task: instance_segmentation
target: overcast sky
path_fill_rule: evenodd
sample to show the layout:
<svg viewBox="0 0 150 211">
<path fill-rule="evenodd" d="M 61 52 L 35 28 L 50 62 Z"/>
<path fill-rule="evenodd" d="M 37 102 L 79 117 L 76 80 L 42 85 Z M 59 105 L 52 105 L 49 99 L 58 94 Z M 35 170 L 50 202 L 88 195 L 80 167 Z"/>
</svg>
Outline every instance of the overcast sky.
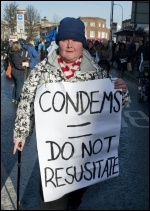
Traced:
<svg viewBox="0 0 150 211">
<path fill-rule="evenodd" d="M 49 21 L 53 21 L 54 17 L 54 16 L 58 16 L 61 19 L 65 17 L 74 17 L 76 18 L 80 16 L 83 17 L 97 17 L 101 18 L 106 19 L 106 26 L 109 27 L 110 23 L 111 1 L 15 1 L 18 5 L 19 9 L 25 9 L 28 5 L 32 5 L 37 9 L 40 14 L 42 19 L 45 15 Z M 114 7 L 113 22 L 117 22 L 121 27 L 122 15 L 122 10 L 123 12 L 123 20 L 130 19 L 131 17 L 132 1 L 114 1 Z M 11 1 L 1 1 L 1 17 L 2 17 L 4 6 L 8 3 L 13 2 Z"/>
</svg>

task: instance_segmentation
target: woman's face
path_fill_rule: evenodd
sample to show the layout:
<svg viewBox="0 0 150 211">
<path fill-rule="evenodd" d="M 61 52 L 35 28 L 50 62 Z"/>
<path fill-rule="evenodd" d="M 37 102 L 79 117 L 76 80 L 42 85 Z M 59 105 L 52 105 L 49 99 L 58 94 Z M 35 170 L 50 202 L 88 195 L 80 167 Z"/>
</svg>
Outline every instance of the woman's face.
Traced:
<svg viewBox="0 0 150 211">
<path fill-rule="evenodd" d="M 63 40 L 59 41 L 59 51 L 60 55 L 66 64 L 67 63 L 72 63 L 76 61 L 80 56 L 82 54 L 83 44 L 81 42 L 69 39 L 67 40 Z"/>
</svg>

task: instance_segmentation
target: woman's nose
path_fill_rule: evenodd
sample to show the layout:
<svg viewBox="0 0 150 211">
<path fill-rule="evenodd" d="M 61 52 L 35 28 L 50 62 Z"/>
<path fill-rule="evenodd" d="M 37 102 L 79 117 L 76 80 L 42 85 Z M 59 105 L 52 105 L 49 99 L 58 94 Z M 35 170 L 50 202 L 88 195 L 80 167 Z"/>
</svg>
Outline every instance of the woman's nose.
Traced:
<svg viewBox="0 0 150 211">
<path fill-rule="evenodd" d="M 67 47 L 72 48 L 72 45 L 73 41 L 72 40 L 68 40 L 68 43 Z"/>
</svg>

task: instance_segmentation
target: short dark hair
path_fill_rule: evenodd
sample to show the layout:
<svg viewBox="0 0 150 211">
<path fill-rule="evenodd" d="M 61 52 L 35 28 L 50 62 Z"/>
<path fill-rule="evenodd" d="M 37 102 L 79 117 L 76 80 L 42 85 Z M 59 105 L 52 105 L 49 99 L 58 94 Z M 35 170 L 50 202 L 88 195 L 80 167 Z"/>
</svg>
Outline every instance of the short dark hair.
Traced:
<svg viewBox="0 0 150 211">
<path fill-rule="evenodd" d="M 34 41 L 32 37 L 28 37 L 26 40 L 28 43 L 32 41 Z"/>
</svg>

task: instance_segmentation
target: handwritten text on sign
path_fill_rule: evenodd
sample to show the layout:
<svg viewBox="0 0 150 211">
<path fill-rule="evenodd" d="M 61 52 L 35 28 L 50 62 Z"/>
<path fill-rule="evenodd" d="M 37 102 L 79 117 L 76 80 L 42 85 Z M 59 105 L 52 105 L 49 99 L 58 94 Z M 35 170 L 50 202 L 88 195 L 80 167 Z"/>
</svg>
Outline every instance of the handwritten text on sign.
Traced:
<svg viewBox="0 0 150 211">
<path fill-rule="evenodd" d="M 67 193 L 102 181 L 117 176 L 119 173 L 118 158 L 118 150 L 121 120 L 122 98 L 121 90 L 115 90 L 113 82 L 109 79 L 97 79 L 99 80 L 72 83 L 68 82 L 52 83 L 44 84 L 37 89 L 34 106 L 35 110 L 36 134 L 40 168 L 44 199 L 45 202 L 56 200 Z"/>
</svg>

